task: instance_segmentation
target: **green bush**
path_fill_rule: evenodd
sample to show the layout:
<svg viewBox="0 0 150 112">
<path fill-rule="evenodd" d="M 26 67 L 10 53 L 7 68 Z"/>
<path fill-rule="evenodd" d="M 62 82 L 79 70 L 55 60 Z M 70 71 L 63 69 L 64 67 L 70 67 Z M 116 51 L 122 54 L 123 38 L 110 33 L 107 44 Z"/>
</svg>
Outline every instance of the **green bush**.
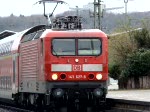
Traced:
<svg viewBox="0 0 150 112">
<path fill-rule="evenodd" d="M 114 37 L 109 39 L 109 61 L 111 65 L 110 67 L 109 65 L 109 72 L 111 77 L 115 79 L 124 80 L 128 80 L 128 78 L 133 77 L 145 76 L 150 75 L 150 33 L 148 29 L 146 28 L 141 29 L 143 30 L 139 30 L 127 33 L 120 35 Z M 113 63 L 117 63 L 118 64 L 113 64 Z"/>
<path fill-rule="evenodd" d="M 117 78 L 118 80 L 121 72 L 120 67 L 120 65 L 116 64 L 115 64 L 111 65 L 109 67 L 109 76 L 115 79 L 116 80 Z"/>
<path fill-rule="evenodd" d="M 150 41 L 150 35 L 148 29 L 144 28 L 140 31 L 138 31 L 134 32 L 133 37 L 137 43 L 137 47 L 140 48 L 147 48 L 145 49 L 150 48 L 150 43 L 149 45 Z"/>
<path fill-rule="evenodd" d="M 135 52 L 127 57 L 126 64 L 126 66 L 122 73 L 123 73 L 124 77 L 133 77 L 144 76 L 149 75 L 150 71 L 150 50 L 140 49 L 136 52 Z"/>
</svg>

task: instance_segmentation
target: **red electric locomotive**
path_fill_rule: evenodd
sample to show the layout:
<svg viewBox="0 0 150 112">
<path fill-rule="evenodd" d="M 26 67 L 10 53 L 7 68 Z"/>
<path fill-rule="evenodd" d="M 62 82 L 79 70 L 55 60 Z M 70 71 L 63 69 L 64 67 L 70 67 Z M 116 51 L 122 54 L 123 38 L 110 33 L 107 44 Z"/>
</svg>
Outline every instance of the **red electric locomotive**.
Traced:
<svg viewBox="0 0 150 112">
<path fill-rule="evenodd" d="M 56 106 L 61 105 L 70 105 L 71 103 L 89 105 L 96 105 L 97 107 L 104 102 L 106 97 L 107 91 L 108 67 L 108 40 L 106 34 L 101 31 L 97 29 L 81 29 L 81 24 L 78 20 L 76 23 L 77 17 L 71 17 L 58 19 L 54 22 L 52 30 L 44 25 L 40 25 L 26 30 L 18 33 L 14 32 L 9 32 L 1 33 L 0 48 L 0 97 L 14 100 L 21 104 L 30 105 L 40 104 L 45 105 L 52 105 L 52 104 Z M 62 21 L 66 21 L 64 25 Z M 8 35 L 12 36 L 4 37 Z"/>
<path fill-rule="evenodd" d="M 89 106 L 96 110 L 101 105 L 105 102 L 107 91 L 108 67 L 108 39 L 105 33 L 97 29 L 82 29 L 80 18 L 75 16 L 69 16 L 67 17 L 56 18 L 53 23 L 48 26 L 44 25 L 39 25 L 23 31 L 19 32 L 5 31 L 0 34 L 0 98 L 3 98 L 13 100 L 20 104 L 27 105 L 39 105 L 44 107 L 59 106 L 68 106 L 69 110 L 67 110 L 73 112 L 72 106 L 83 109 L 82 112 Z M 64 1 L 58 0 L 57 4 Z M 49 15 L 45 17 L 49 18 Z"/>
</svg>

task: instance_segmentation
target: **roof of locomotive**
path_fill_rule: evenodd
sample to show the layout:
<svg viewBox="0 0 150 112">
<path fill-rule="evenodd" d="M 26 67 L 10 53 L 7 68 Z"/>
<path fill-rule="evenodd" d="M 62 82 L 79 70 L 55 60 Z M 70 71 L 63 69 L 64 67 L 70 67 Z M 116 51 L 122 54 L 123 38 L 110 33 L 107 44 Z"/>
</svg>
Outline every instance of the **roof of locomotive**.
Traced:
<svg viewBox="0 0 150 112">
<path fill-rule="evenodd" d="M 98 29 L 82 29 L 70 30 L 66 30 L 52 29 L 46 29 L 43 33 L 41 37 L 39 38 L 45 38 L 47 34 L 54 33 L 100 33 L 102 37 L 107 37 L 107 35 L 102 31 Z"/>
<path fill-rule="evenodd" d="M 11 51 L 18 50 L 19 44 L 21 43 L 22 37 L 24 37 L 26 35 L 30 34 L 34 32 L 36 32 L 40 30 L 43 30 L 43 32 L 41 36 L 38 38 L 45 38 L 47 34 L 54 33 L 81 33 L 85 32 L 88 33 L 86 32 L 91 33 L 96 32 L 101 33 L 101 36 L 107 37 L 107 35 L 102 31 L 98 29 L 81 29 L 69 30 L 65 29 L 67 30 L 62 29 L 64 30 L 60 29 L 51 29 L 45 25 L 37 25 L 39 26 L 35 26 L 20 32 L 14 32 L 13 34 L 11 33 L 12 35 L 9 36 L 9 34 L 4 38 L 0 40 L 0 45 L 4 44 L 11 41 L 13 42 L 11 49 Z"/>
<path fill-rule="evenodd" d="M 44 31 L 43 32 L 43 33 L 40 38 L 44 38 L 46 36 L 43 36 L 49 33 L 55 32 L 60 33 L 58 32 L 71 33 L 79 32 L 77 33 L 82 32 L 80 33 L 85 32 L 90 32 L 88 33 L 96 32 L 100 32 L 102 35 L 107 36 L 104 32 L 98 29 L 82 29 L 78 30 L 80 29 L 72 30 L 68 30 L 54 29 L 47 28 L 45 25 L 37 25 L 39 26 L 35 26 L 20 32 L 16 32 L 11 35 L 4 38 L 0 40 L 0 44 L 5 43 L 11 41 L 15 41 L 13 42 L 18 41 L 20 42 L 21 38 L 25 35 L 30 34 L 28 33 L 32 33 L 39 30 L 44 29 L 46 30 Z"/>
</svg>

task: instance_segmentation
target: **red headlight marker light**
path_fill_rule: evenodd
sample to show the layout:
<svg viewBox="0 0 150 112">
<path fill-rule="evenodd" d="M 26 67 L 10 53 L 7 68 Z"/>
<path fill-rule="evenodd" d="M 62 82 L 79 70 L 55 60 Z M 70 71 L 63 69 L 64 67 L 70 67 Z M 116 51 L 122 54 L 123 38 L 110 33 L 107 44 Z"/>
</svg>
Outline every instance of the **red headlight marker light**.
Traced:
<svg viewBox="0 0 150 112">
<path fill-rule="evenodd" d="M 66 79 L 66 74 L 61 74 L 60 77 L 62 80 Z"/>
<path fill-rule="evenodd" d="M 94 75 L 93 74 L 89 74 L 88 78 L 91 80 L 95 79 L 94 78 Z"/>
</svg>

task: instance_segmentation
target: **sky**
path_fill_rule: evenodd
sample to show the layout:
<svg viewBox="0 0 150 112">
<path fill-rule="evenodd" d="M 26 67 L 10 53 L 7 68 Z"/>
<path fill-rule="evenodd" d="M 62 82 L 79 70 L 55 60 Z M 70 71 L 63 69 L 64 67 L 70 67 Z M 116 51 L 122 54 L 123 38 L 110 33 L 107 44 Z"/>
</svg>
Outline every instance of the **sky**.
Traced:
<svg viewBox="0 0 150 112">
<path fill-rule="evenodd" d="M 41 4 L 37 4 L 35 5 L 36 2 L 40 0 L 0 0 L 0 17 L 10 16 L 12 14 L 17 16 L 22 15 L 27 16 L 39 14 L 43 14 L 43 6 Z M 128 0 L 127 6 L 128 12 L 139 12 L 150 11 L 150 5 L 149 7 L 150 1 L 150 0 Z M 94 2 L 94 0 L 63 0 L 69 4 L 70 5 L 59 5 L 59 7 L 57 7 L 57 9 L 54 14 L 57 14 L 69 9 L 69 7 L 74 8 L 77 6 L 80 8 L 82 8 L 82 7 L 90 2 Z M 106 5 L 106 8 L 110 8 L 117 7 L 125 7 L 125 5 L 124 0 L 101 0 L 103 1 L 102 3 Z M 112 10 L 111 11 L 111 12 L 120 13 L 124 13 L 125 11 L 125 9 L 123 8 L 122 9 Z M 46 11 L 50 10 L 51 11 L 54 6 L 50 5 L 49 6 L 47 10 L 46 8 Z"/>
</svg>

